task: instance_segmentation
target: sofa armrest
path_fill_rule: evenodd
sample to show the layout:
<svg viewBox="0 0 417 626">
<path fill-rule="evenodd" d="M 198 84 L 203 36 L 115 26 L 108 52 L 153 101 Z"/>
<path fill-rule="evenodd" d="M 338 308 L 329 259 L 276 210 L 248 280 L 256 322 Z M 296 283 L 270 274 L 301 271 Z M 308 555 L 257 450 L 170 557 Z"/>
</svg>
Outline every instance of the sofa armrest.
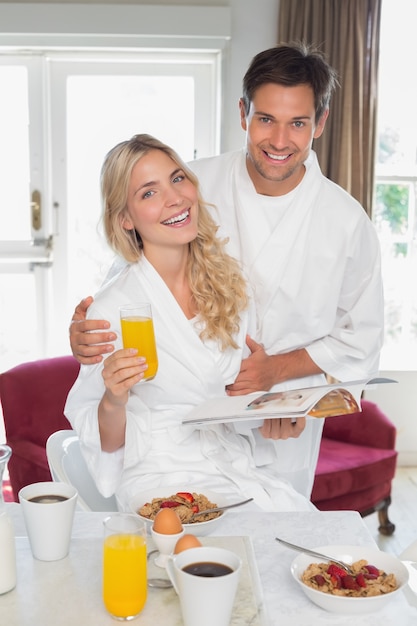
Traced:
<svg viewBox="0 0 417 626">
<path fill-rule="evenodd" d="M 384 449 L 395 449 L 396 429 L 394 425 L 375 403 L 363 399 L 361 403 L 362 407 L 362 412 L 358 412 L 353 414 L 337 416 L 326 418 L 323 430 L 323 437 L 355 444 Z"/>
</svg>

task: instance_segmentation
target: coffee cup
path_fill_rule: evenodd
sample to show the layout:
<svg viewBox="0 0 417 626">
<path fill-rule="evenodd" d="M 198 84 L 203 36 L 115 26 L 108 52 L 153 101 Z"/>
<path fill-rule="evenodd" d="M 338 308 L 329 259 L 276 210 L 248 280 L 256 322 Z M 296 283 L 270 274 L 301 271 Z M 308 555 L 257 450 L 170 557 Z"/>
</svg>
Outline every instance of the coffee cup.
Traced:
<svg viewBox="0 0 417 626">
<path fill-rule="evenodd" d="M 179 597 L 184 626 L 195 626 L 196 622 L 201 626 L 229 626 L 242 566 L 241 559 L 232 551 L 222 548 L 202 546 L 188 549 L 176 555 L 170 556 L 166 565 L 166 569 L 173 586 Z"/>
<path fill-rule="evenodd" d="M 46 561 L 60 560 L 68 555 L 72 531 L 73 522 L 78 493 L 74 487 L 66 483 L 51 481 L 33 483 L 22 488 L 18 494 L 32 553 L 36 559 Z"/>
</svg>

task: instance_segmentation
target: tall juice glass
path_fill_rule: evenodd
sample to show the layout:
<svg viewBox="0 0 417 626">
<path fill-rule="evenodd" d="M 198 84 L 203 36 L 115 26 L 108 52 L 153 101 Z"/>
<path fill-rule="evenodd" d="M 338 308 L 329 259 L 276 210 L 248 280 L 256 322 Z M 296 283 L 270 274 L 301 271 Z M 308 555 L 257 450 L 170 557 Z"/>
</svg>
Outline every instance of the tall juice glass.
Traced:
<svg viewBox="0 0 417 626">
<path fill-rule="evenodd" d="M 103 600 L 106 610 L 116 619 L 126 621 L 133 619 L 143 610 L 147 597 L 147 566 L 146 543 L 146 525 L 136 515 L 119 513 L 115 513 L 108 517 L 104 521 L 103 572 Z"/>
<path fill-rule="evenodd" d="M 123 344 L 123 348 L 136 348 L 138 351 L 138 355 L 146 358 L 148 366 L 144 376 L 145 380 L 153 378 L 157 374 L 158 364 L 156 345 L 151 308 L 150 303 L 139 303 L 139 304 L 120 306 L 120 315 Z"/>
</svg>

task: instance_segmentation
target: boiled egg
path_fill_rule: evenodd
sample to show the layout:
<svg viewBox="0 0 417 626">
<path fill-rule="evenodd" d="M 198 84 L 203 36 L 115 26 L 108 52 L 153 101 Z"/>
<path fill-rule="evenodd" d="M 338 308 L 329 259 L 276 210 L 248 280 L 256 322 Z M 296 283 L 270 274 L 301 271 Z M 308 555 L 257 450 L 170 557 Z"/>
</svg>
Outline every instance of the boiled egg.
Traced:
<svg viewBox="0 0 417 626">
<path fill-rule="evenodd" d="M 164 508 L 159 510 L 155 517 L 153 524 L 153 529 L 156 533 L 163 534 L 176 534 L 181 533 L 183 529 L 182 524 L 180 519 L 175 511 L 169 508 Z"/>
<path fill-rule="evenodd" d="M 201 547 L 202 545 L 198 538 L 192 534 L 184 534 L 176 543 L 174 550 L 174 554 L 177 554 L 185 550 L 190 548 Z"/>
</svg>

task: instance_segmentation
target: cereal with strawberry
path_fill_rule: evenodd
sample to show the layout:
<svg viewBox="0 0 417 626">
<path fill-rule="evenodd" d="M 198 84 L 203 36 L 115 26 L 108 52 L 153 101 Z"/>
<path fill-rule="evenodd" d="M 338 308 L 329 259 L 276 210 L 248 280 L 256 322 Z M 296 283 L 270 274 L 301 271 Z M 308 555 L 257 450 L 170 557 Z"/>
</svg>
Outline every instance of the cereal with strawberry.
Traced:
<svg viewBox="0 0 417 626">
<path fill-rule="evenodd" d="M 182 523 L 197 523 L 207 521 L 218 517 L 223 513 L 217 512 L 204 514 L 205 510 L 216 508 L 218 504 L 211 502 L 205 495 L 192 492 L 177 492 L 176 494 L 165 497 L 161 497 L 153 498 L 151 502 L 145 504 L 137 511 L 140 515 L 153 521 L 160 509 L 165 508 L 173 508 L 179 517 Z M 193 519 L 194 513 L 202 513 L 197 518 Z"/>
<path fill-rule="evenodd" d="M 309 586 L 316 590 L 335 595 L 350 597 L 367 597 L 385 594 L 392 592 L 397 588 L 397 582 L 394 574 L 388 574 L 362 559 L 353 563 L 351 566 L 354 574 L 350 574 L 335 564 L 331 563 L 314 563 L 310 564 L 303 574 L 302 581 Z"/>
</svg>

